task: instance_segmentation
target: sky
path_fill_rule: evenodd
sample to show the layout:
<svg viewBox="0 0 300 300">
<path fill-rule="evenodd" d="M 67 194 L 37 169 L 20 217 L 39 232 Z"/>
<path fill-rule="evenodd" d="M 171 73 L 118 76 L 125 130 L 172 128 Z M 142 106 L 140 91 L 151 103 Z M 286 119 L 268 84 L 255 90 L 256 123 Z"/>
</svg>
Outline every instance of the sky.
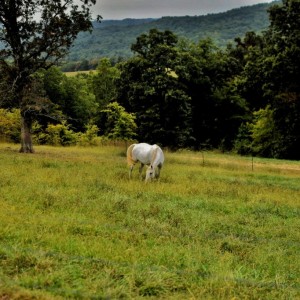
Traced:
<svg viewBox="0 0 300 300">
<path fill-rule="evenodd" d="M 204 15 L 214 13 L 224 12 L 230 9 L 262 3 L 272 2 L 272 0 L 198 0 L 97 0 L 96 4 L 93 8 L 93 16 L 101 15 L 104 20 L 112 19 L 117 20 L 128 18 L 132 18 L 136 19 L 143 18 L 159 18 L 165 16 L 193 16 Z"/>
</svg>

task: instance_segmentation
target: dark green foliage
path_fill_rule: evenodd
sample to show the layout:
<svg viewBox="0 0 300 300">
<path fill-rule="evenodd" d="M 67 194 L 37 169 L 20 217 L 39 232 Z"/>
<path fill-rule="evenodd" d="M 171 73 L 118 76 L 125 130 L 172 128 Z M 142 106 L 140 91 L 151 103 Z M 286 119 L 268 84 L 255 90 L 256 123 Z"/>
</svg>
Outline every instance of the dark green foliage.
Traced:
<svg viewBox="0 0 300 300">
<path fill-rule="evenodd" d="M 209 147 L 221 147 L 225 149 L 230 149 L 240 123 L 245 113 L 246 107 L 245 101 L 236 94 L 231 78 L 231 72 L 230 59 L 227 58 L 226 54 L 216 47 L 210 39 L 200 41 L 198 44 L 186 44 L 182 43 L 180 47 L 182 52 L 182 68 L 178 71 L 179 79 L 187 86 L 188 94 L 191 98 L 192 108 L 192 129 L 194 134 L 195 140 L 190 146 L 198 148 Z"/>
<path fill-rule="evenodd" d="M 276 145 L 278 142 L 278 138 L 276 135 L 276 130 L 274 122 L 274 117 L 272 109 L 268 105 L 265 109 L 261 109 L 257 111 L 253 114 L 254 118 L 253 123 L 249 125 L 249 129 L 251 134 L 252 142 L 252 150 L 253 154 L 266 157 L 276 157 L 277 148 Z"/>
<path fill-rule="evenodd" d="M 135 113 L 137 118 L 138 132 L 138 139 L 151 143 L 155 143 L 176 148 L 186 146 L 191 136 L 191 129 L 190 125 L 191 109 L 190 98 L 187 93 L 186 87 L 178 79 L 176 72 L 177 67 L 181 66 L 180 59 L 180 55 L 175 47 L 177 43 L 177 38 L 171 31 L 160 32 L 153 28 L 148 35 L 144 34 L 137 38 L 137 42 L 132 45 L 132 49 L 137 55 L 133 58 L 129 60 L 121 66 L 121 72 L 120 81 L 118 82 L 119 94 L 118 100 L 127 110 Z"/>
<path fill-rule="evenodd" d="M 136 135 L 136 131 L 137 127 L 135 123 L 135 118 L 134 114 L 127 113 L 123 107 L 116 102 L 112 102 L 105 107 L 107 108 L 102 111 L 105 115 L 106 122 L 105 127 L 105 135 L 109 138 L 115 140 L 133 140 Z"/>
<path fill-rule="evenodd" d="M 271 25 L 269 31 L 267 32 L 268 46 L 266 49 L 266 55 L 272 62 L 272 68 L 266 69 L 269 81 L 265 91 L 272 100 L 271 104 L 274 110 L 274 119 L 276 130 L 279 132 L 278 149 L 277 157 L 284 157 L 292 159 L 300 159 L 300 153 L 300 84 L 299 86 L 300 70 L 300 2 L 295 0 L 283 0 L 283 5 L 276 5 L 269 9 Z"/>
<path fill-rule="evenodd" d="M 97 67 L 96 72 L 92 77 L 92 81 L 93 91 L 95 95 L 96 101 L 99 107 L 99 109 L 103 109 L 109 102 L 115 100 L 117 94 L 115 81 L 119 76 L 119 72 L 117 68 L 113 67 L 109 59 L 103 57 L 100 61 Z"/>
<path fill-rule="evenodd" d="M 68 123 L 77 131 L 83 131 L 85 127 L 96 113 L 98 107 L 96 102 L 91 83 L 88 77 L 83 74 L 76 77 L 68 77 L 55 67 L 53 67 L 46 71 L 45 71 L 43 76 L 45 89 L 48 96 L 53 103 L 57 104 L 64 116 L 63 118 L 68 120 Z M 54 122 L 61 122 L 62 117 L 54 119 Z"/>
<path fill-rule="evenodd" d="M 273 133 L 267 137 L 262 131 L 258 134 L 264 136 L 264 142 L 259 147 L 258 153 L 264 156 L 295 159 L 300 159 L 300 135 L 299 131 L 300 125 L 300 88 L 299 84 L 300 72 L 300 30 L 300 2 L 293 0 L 284 0 L 282 4 L 275 5 L 269 9 L 270 17 L 270 28 L 260 37 L 252 36 L 252 43 L 246 41 L 247 35 L 243 43 L 240 39 L 237 42 L 237 49 L 243 58 L 239 60 L 243 67 L 241 74 L 237 79 L 238 85 L 238 91 L 241 96 L 245 98 L 249 106 L 252 111 L 266 111 L 267 104 L 273 113 L 268 123 L 269 128 L 273 127 Z M 255 117 L 252 123 L 257 125 L 257 118 Z M 257 145 L 251 151 L 257 152 Z M 236 51 L 234 55 L 235 57 L 238 52 Z"/>
</svg>

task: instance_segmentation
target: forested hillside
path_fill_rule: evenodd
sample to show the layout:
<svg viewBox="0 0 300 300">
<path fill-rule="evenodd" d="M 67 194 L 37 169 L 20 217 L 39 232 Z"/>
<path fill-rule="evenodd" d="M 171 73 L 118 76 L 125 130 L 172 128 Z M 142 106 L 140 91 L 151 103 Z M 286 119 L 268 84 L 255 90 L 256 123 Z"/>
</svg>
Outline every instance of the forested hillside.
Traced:
<svg viewBox="0 0 300 300">
<path fill-rule="evenodd" d="M 211 14 L 203 16 L 165 17 L 158 19 L 125 19 L 120 21 L 104 20 L 100 23 L 94 23 L 94 29 L 92 33 L 81 33 L 77 39 L 67 59 L 74 61 L 89 60 L 101 57 L 119 58 L 120 57 L 125 58 L 132 55 L 130 48 L 140 34 L 148 32 L 152 28 L 160 30 L 170 30 L 181 38 L 184 37 L 195 42 L 205 38 L 210 37 L 218 47 L 224 47 L 235 38 L 244 36 L 245 32 L 252 31 L 259 33 L 267 28 L 269 24 L 268 15 L 267 11 L 271 4 L 264 3 L 256 5 L 243 7 L 218 14 Z"/>
</svg>

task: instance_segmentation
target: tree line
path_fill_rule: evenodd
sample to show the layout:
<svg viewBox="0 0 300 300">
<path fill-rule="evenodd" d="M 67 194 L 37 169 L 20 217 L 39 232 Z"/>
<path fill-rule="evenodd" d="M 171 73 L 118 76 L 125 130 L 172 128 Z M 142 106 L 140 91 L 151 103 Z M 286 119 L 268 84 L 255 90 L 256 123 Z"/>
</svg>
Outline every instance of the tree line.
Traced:
<svg viewBox="0 0 300 300">
<path fill-rule="evenodd" d="M 74 140 L 82 140 L 95 135 L 113 139 L 135 139 L 175 149 L 184 148 L 203 149 L 214 148 L 246 154 L 289 159 L 300 159 L 300 138 L 299 134 L 300 122 L 299 76 L 300 58 L 300 1 L 284 0 L 279 4 L 275 4 L 268 10 L 270 25 L 267 30 L 260 34 L 248 32 L 223 49 L 214 44 L 211 39 L 203 39 L 196 42 L 180 39 L 172 31 L 152 29 L 147 33 L 141 34 L 131 46 L 133 56 L 114 65 L 108 58 L 101 59 L 95 72 L 68 77 L 56 66 L 36 70 L 31 76 L 30 87 L 23 96 L 27 111 L 36 123 L 31 124 L 31 132 L 35 131 L 39 143 L 45 143 L 51 139 L 51 132 L 55 131 L 62 144 L 69 144 Z M 7 114 L 19 103 L 12 100 L 7 94 L 1 93 L 0 104 Z M 0 76 L 0 90 L 4 91 L 10 83 L 3 71 Z"/>
</svg>

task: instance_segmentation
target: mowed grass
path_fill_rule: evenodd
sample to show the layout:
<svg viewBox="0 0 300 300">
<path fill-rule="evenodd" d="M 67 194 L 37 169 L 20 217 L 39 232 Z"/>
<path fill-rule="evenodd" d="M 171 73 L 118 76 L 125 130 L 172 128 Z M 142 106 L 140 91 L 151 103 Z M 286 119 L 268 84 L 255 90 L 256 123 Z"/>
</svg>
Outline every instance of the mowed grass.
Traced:
<svg viewBox="0 0 300 300">
<path fill-rule="evenodd" d="M 18 153 L 18 145 L 0 144 L 0 299 L 140 299 L 144 298 L 161 299 L 300 299 L 300 162 L 260 159 L 242 158 L 238 156 L 207 152 L 203 153 L 187 151 L 165 153 L 166 161 L 158 181 L 145 184 L 138 179 L 138 167 L 134 168 L 133 179 L 129 181 L 125 155 L 125 146 L 107 146 L 91 148 L 60 148 L 37 146 L 33 155 Z"/>
</svg>

